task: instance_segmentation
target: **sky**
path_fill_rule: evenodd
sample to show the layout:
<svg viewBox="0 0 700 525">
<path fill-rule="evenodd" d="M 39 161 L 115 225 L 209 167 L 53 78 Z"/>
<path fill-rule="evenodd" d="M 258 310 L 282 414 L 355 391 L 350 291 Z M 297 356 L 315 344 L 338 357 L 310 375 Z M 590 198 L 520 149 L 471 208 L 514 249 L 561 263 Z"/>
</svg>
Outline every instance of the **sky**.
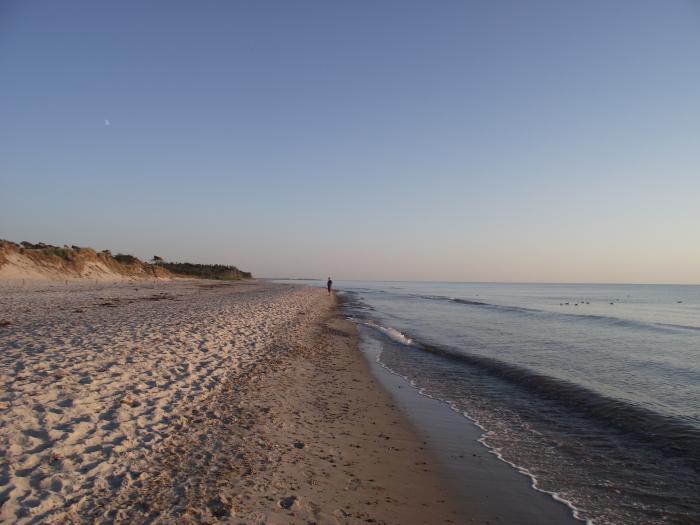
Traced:
<svg viewBox="0 0 700 525">
<path fill-rule="evenodd" d="M 548 282 L 700 283 L 700 3 L 694 0 L 547 0 L 290 2 L 286 1 L 4 1 L 0 5 L 0 238 L 86 246 L 166 260 L 234 264 L 259 276 L 349 279 Z"/>
</svg>

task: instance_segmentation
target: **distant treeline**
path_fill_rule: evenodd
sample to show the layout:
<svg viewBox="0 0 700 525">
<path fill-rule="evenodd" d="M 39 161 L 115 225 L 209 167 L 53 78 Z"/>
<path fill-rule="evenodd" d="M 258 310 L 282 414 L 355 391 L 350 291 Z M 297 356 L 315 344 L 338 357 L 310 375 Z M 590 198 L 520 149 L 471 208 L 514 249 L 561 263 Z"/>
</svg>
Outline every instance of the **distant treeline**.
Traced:
<svg viewBox="0 0 700 525">
<path fill-rule="evenodd" d="M 210 279 L 233 280 L 244 279 L 248 279 L 252 278 L 252 273 L 243 271 L 233 266 L 215 264 L 211 265 L 203 264 L 164 262 L 165 261 L 156 263 L 162 267 L 173 273 Z"/>
</svg>

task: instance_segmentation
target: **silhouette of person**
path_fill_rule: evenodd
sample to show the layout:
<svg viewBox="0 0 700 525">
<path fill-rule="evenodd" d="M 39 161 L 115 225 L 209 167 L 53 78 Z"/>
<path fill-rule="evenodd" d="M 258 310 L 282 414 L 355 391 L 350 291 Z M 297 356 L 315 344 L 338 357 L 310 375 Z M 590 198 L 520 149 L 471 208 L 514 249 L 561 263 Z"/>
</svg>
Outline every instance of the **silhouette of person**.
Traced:
<svg viewBox="0 0 700 525">
<path fill-rule="evenodd" d="M 329 275 L 327 283 L 328 294 L 330 295 L 333 282 Z"/>
</svg>

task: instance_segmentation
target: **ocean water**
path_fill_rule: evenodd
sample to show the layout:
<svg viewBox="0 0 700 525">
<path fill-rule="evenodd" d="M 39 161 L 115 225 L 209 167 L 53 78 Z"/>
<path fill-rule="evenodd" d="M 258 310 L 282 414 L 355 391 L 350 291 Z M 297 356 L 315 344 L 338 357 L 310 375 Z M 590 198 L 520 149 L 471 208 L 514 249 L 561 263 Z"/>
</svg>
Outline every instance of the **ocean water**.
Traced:
<svg viewBox="0 0 700 525">
<path fill-rule="evenodd" d="M 382 341 L 381 364 L 403 377 L 424 394 L 448 402 L 458 415 L 471 419 L 483 430 L 482 443 L 499 457 L 532 478 L 535 487 L 567 503 L 576 517 L 597 524 L 700 524 L 700 286 L 445 283 L 345 282 L 333 285 L 345 297 L 344 312 L 358 324 L 363 337 Z"/>
</svg>

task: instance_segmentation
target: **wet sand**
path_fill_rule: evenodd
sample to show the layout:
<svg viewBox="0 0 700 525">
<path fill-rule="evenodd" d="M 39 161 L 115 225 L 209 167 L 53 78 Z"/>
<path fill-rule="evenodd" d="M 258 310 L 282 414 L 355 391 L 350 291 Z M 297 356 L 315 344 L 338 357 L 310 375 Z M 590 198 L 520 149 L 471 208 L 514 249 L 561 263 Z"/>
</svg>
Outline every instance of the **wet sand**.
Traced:
<svg viewBox="0 0 700 525">
<path fill-rule="evenodd" d="M 450 489 L 464 517 L 465 523 L 535 525 L 579 525 L 584 522 L 574 518 L 572 510 L 564 503 L 553 499 L 551 495 L 537 491 L 532 486 L 532 479 L 499 459 L 479 441 L 483 433 L 476 425 L 461 414 L 457 413 L 444 402 L 422 395 L 403 378 L 392 373 L 382 366 L 377 360 L 381 351 L 381 343 L 370 335 L 372 331 L 362 326 L 364 336 L 361 347 L 373 374 L 385 390 L 390 393 L 395 404 L 401 411 L 419 438 L 423 439 L 432 463 L 440 473 L 441 479 Z"/>
</svg>

